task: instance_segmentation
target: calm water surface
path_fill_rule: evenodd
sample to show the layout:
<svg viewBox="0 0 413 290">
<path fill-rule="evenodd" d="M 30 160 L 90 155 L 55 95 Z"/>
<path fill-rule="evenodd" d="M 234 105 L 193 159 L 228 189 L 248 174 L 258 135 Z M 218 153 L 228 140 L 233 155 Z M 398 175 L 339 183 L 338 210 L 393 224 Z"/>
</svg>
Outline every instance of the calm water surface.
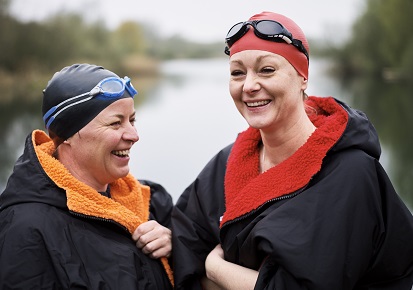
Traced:
<svg viewBox="0 0 413 290">
<path fill-rule="evenodd" d="M 137 106 L 137 121 L 136 125 L 140 139 L 131 152 L 130 168 L 135 177 L 159 182 L 171 193 L 175 201 L 186 187 L 191 183 L 209 160 L 223 147 L 234 141 L 237 134 L 247 128 L 247 124 L 236 109 L 228 92 L 229 67 L 226 58 L 212 60 L 181 60 L 166 62 L 162 65 L 163 75 L 151 89 L 136 96 L 143 99 L 143 103 Z M 381 161 L 401 196 L 412 208 L 413 202 L 413 157 L 410 149 L 413 145 L 412 139 L 413 123 L 406 108 L 407 104 L 413 106 L 408 94 L 398 86 L 393 88 L 381 87 L 376 84 L 355 84 L 343 86 L 337 83 L 326 71 L 328 63 L 314 58 L 311 62 L 308 95 L 333 96 L 367 112 L 378 131 L 381 139 L 383 151 Z M 2 114 L 8 116 L 3 123 L 2 134 L 0 174 L 0 189 L 4 188 L 7 177 L 12 170 L 11 166 L 22 151 L 24 138 L 33 128 L 42 128 L 39 103 L 30 110 L 22 110 L 22 104 L 16 103 L 0 109 Z M 133 79 L 134 86 L 139 90 L 139 79 Z"/>
</svg>

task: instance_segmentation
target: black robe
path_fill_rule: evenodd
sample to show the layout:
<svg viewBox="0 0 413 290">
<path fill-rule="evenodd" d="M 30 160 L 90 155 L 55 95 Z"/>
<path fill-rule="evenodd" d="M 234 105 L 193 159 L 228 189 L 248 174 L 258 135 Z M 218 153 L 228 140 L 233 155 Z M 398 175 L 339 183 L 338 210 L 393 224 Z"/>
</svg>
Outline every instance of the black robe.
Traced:
<svg viewBox="0 0 413 290">
<path fill-rule="evenodd" d="M 204 264 L 207 254 L 220 242 L 228 261 L 259 271 L 259 276 L 255 289 L 267 289 L 288 290 L 311 289 L 317 290 L 366 289 L 410 290 L 413 283 L 413 217 L 395 191 L 386 173 L 379 162 L 380 147 L 376 131 L 365 115 L 332 98 L 309 97 L 308 104 L 318 111 L 309 117 L 317 128 L 304 145 L 285 161 L 263 173 L 259 173 L 259 148 L 261 141 L 259 132 L 251 128 L 240 134 L 235 142 L 217 154 L 206 166 L 193 183 L 185 191 L 177 202 L 172 217 L 174 269 L 176 289 L 201 289 L 199 279 L 206 274 Z"/>
<path fill-rule="evenodd" d="M 159 260 L 152 259 L 136 247 L 131 235 L 139 224 L 153 218 L 166 227 L 170 226 L 170 214 L 173 206 L 171 196 L 158 184 L 147 181 L 138 182 L 133 176 L 129 175 L 110 184 L 110 199 L 73 177 L 62 164 L 50 155 L 54 150 L 54 144 L 43 131 L 36 130 L 26 140 L 25 151 L 16 163 L 5 190 L 0 197 L 0 289 L 143 289 L 147 290 L 172 289 L 172 274 L 166 257 Z"/>
</svg>

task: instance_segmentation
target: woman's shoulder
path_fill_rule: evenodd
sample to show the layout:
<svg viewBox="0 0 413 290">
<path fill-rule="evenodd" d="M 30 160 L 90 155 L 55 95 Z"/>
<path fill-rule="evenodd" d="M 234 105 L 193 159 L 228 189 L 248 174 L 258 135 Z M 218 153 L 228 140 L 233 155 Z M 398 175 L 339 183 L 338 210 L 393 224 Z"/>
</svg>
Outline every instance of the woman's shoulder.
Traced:
<svg viewBox="0 0 413 290">
<path fill-rule="evenodd" d="M 52 206 L 46 204 L 40 203 L 22 203 L 11 206 L 3 210 L 0 214 L 2 222 L 1 223 L 5 222 L 8 224 L 13 225 L 14 228 L 36 228 L 40 229 L 49 227 L 60 220 L 59 216 L 62 216 L 62 211 Z M 4 228 L 1 225 L 0 228 Z"/>
<path fill-rule="evenodd" d="M 328 196 L 330 192 L 339 193 L 340 199 L 343 200 L 358 202 L 365 201 L 366 204 L 373 204 L 375 199 L 378 205 L 382 195 L 397 196 L 390 179 L 380 163 L 379 160 L 360 149 L 356 148 L 347 148 L 349 149 L 339 151 L 326 157 L 319 173 L 313 178 L 313 184 L 323 188 L 322 192 L 326 193 Z"/>
<path fill-rule="evenodd" d="M 348 148 L 344 150 L 337 151 L 331 154 L 328 154 L 323 163 L 324 167 L 333 167 L 329 169 L 332 169 L 346 171 L 348 174 L 353 175 L 370 174 L 376 171 L 377 167 L 380 163 L 378 159 L 359 148 L 354 147 L 352 148 Z"/>
<path fill-rule="evenodd" d="M 21 203 L 8 207 L 0 212 L 0 240 L 5 241 L 5 240 L 14 241 L 20 245 L 25 244 L 31 245 L 38 244 L 40 245 L 44 240 L 56 235 L 66 227 L 62 224 L 67 222 L 67 217 L 62 217 L 68 214 L 52 206 L 40 203 Z"/>
<path fill-rule="evenodd" d="M 216 176 L 217 172 L 221 172 L 225 173 L 226 165 L 230 154 L 234 144 L 232 143 L 222 149 L 213 156 L 207 163 L 201 171 L 199 175 L 198 174 L 198 179 L 207 178 L 209 178 L 211 174 Z"/>
</svg>

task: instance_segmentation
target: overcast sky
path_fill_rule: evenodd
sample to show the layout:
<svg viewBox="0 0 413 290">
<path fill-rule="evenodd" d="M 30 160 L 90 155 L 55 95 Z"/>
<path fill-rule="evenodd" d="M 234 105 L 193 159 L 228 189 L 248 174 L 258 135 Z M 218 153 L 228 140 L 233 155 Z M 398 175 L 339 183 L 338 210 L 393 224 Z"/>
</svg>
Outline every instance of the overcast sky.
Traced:
<svg viewBox="0 0 413 290">
<path fill-rule="evenodd" d="M 130 20 L 150 24 L 162 36 L 170 36 L 178 33 L 189 40 L 210 42 L 223 40 L 228 30 L 233 24 L 247 19 L 254 14 L 264 11 L 271 11 L 283 14 L 293 19 L 304 31 L 307 37 L 336 37 L 340 39 L 349 35 L 351 24 L 363 9 L 365 0 L 347 0 L 343 1 L 323 0 L 218 0 L 199 1 L 193 0 L 166 0 L 162 1 L 150 0 L 141 1 L 137 0 L 12 0 L 12 14 L 22 20 L 41 20 L 55 13 L 66 11 L 75 11 L 87 16 L 90 20 L 103 19 L 109 28 L 116 28 L 122 21 Z"/>
</svg>

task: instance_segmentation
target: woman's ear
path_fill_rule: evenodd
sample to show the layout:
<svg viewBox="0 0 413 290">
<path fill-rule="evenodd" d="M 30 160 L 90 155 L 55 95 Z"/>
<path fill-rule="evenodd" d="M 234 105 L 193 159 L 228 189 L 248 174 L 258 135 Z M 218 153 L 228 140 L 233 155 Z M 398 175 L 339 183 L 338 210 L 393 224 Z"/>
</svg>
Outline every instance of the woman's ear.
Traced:
<svg viewBox="0 0 413 290">
<path fill-rule="evenodd" d="M 303 77 L 302 83 L 302 87 L 301 88 L 304 92 L 307 88 L 308 84 L 308 80 L 304 78 Z"/>
</svg>

